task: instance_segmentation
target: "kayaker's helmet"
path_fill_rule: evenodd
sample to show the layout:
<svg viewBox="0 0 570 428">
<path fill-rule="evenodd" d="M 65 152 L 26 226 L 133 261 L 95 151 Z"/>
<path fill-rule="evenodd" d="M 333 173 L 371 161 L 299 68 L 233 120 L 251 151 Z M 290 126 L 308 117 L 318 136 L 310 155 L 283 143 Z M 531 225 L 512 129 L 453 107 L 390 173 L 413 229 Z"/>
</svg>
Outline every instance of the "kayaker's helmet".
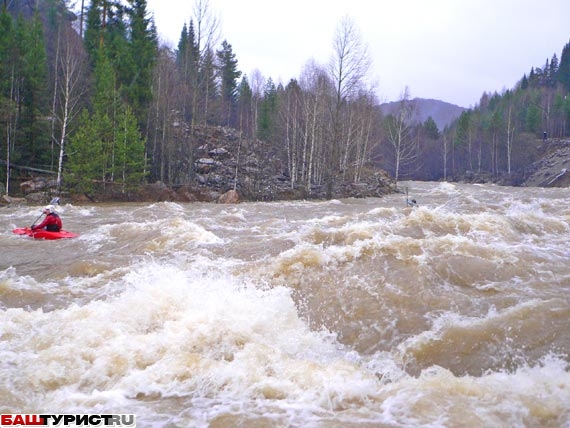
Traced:
<svg viewBox="0 0 570 428">
<path fill-rule="evenodd" d="M 43 212 L 51 213 L 55 212 L 55 208 L 54 205 L 48 205 L 44 208 Z"/>
</svg>

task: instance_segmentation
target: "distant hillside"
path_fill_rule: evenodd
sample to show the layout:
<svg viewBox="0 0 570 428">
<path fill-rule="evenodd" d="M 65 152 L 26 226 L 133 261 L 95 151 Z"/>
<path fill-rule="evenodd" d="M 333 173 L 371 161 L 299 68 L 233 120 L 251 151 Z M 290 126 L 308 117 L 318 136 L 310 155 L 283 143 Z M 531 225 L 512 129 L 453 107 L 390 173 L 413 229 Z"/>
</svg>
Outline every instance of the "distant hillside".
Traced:
<svg viewBox="0 0 570 428">
<path fill-rule="evenodd" d="M 431 116 L 437 125 L 439 130 L 442 131 L 446 126 L 450 124 L 461 115 L 462 112 L 466 110 L 465 108 L 452 104 L 437 100 L 416 98 L 412 100 L 416 105 L 416 114 L 414 117 L 414 123 L 423 123 Z M 380 107 L 382 112 L 386 115 L 394 113 L 398 107 L 399 101 L 382 104 Z"/>
</svg>

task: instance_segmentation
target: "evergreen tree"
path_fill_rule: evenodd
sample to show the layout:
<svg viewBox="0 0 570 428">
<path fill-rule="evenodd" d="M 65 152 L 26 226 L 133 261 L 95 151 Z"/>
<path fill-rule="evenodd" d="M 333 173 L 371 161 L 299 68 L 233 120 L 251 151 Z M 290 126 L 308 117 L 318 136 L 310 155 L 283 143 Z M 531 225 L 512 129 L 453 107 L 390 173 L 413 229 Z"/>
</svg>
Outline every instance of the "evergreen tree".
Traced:
<svg viewBox="0 0 570 428">
<path fill-rule="evenodd" d="M 535 105 L 531 105 L 527 110 L 526 117 L 526 131 L 536 134 L 540 132 L 541 126 L 541 113 L 539 108 Z"/>
<path fill-rule="evenodd" d="M 246 133 L 246 135 L 251 136 L 254 128 L 253 119 L 252 103 L 253 101 L 253 92 L 249 84 L 247 76 L 245 74 L 241 81 L 238 90 L 238 129 Z"/>
<path fill-rule="evenodd" d="M 556 76 L 558 81 L 562 84 L 563 88 L 568 92 L 570 92 L 570 41 L 563 48 L 558 69 Z"/>
<path fill-rule="evenodd" d="M 425 133 L 425 136 L 430 139 L 436 140 L 438 139 L 440 135 L 438 127 L 436 123 L 430 115 L 423 124 L 423 129 Z"/>
<path fill-rule="evenodd" d="M 528 79 L 525 72 L 520 83 L 520 88 L 523 90 L 527 89 L 529 85 Z"/>
<path fill-rule="evenodd" d="M 0 172 L 2 172 L 2 177 L 6 179 L 4 192 L 9 195 L 10 187 L 10 167 L 12 157 L 14 138 L 14 124 L 17 112 L 15 105 L 12 88 L 14 83 L 13 72 L 13 65 L 16 60 L 15 49 L 15 38 L 13 21 L 11 16 L 7 12 L 5 6 L 0 13 L 0 128 L 6 130 L 0 134 L 0 158 L 4 158 L 7 163 L 6 167 L 0 164 Z"/>
<path fill-rule="evenodd" d="M 233 124 L 232 122 L 235 110 L 237 96 L 238 80 L 241 74 L 237 67 L 238 62 L 232 50 L 231 44 L 224 40 L 221 49 L 217 51 L 218 64 L 218 68 L 220 79 L 220 90 L 222 101 L 222 112 L 223 124 L 229 126 Z"/>
<path fill-rule="evenodd" d="M 258 128 L 258 138 L 269 142 L 275 134 L 276 130 L 277 97 L 277 90 L 273 81 L 271 78 L 269 78 L 264 89 L 264 96 L 260 108 Z"/>
<path fill-rule="evenodd" d="M 185 56 L 188 49 L 188 28 L 186 23 L 184 23 L 178 43 L 176 54 L 176 63 L 179 69 L 183 70 L 186 62 L 185 60 Z"/>
<path fill-rule="evenodd" d="M 12 82 L 12 70 L 17 57 L 15 50 L 15 39 L 14 26 L 12 18 L 3 7 L 0 13 L 0 120 L 5 121 L 10 113 L 9 107 Z M 0 139 L 4 137 L 4 135 L 0 135 Z"/>
<path fill-rule="evenodd" d="M 101 0 L 92 0 L 86 15 L 86 26 L 84 40 L 85 48 L 89 56 L 92 67 L 94 67 L 97 60 L 99 50 L 103 44 L 103 28 Z"/>
<path fill-rule="evenodd" d="M 37 11 L 28 25 L 21 17 L 17 20 L 16 33 L 16 38 L 20 55 L 20 65 L 17 74 L 22 83 L 19 89 L 20 107 L 21 114 L 19 128 L 21 132 L 19 146 L 23 162 L 29 165 L 35 164 L 48 165 L 50 157 L 48 123 L 40 118 L 46 116 L 47 63 L 43 35 L 42 24 Z"/>
<path fill-rule="evenodd" d="M 145 141 L 142 137 L 138 127 L 138 122 L 133 112 L 129 106 L 124 106 L 121 110 L 116 124 L 117 136 L 113 173 L 115 180 L 120 182 L 122 193 L 125 193 L 141 184 L 145 176 Z"/>
<path fill-rule="evenodd" d="M 130 20 L 130 38 L 129 43 L 131 63 L 131 69 L 127 71 L 128 75 L 123 83 L 125 87 L 126 97 L 136 116 L 141 123 L 146 119 L 146 112 L 152 99 L 151 85 L 153 68 L 157 61 L 158 49 L 158 39 L 156 29 L 151 18 L 148 17 L 147 0 L 129 0 L 131 7 L 129 10 Z"/>
<path fill-rule="evenodd" d="M 196 41 L 193 22 L 191 20 L 189 28 L 184 24 L 176 53 L 176 62 L 181 78 L 184 104 L 183 109 L 183 115 L 185 120 L 193 125 L 196 119 L 196 112 L 198 103 L 200 70 L 199 72 L 200 58 L 199 48 Z"/>
<path fill-rule="evenodd" d="M 91 193 L 95 191 L 97 187 L 94 180 L 100 180 L 103 174 L 101 166 L 105 163 L 104 154 L 102 132 L 107 129 L 111 129 L 112 124 L 108 116 L 97 113 L 92 118 L 86 108 L 82 113 L 80 120 L 80 125 L 70 140 L 68 147 L 69 158 L 65 172 L 65 182 L 75 191 L 81 193 Z"/>
<path fill-rule="evenodd" d="M 106 51 L 104 47 L 101 47 L 98 51 L 98 57 L 94 72 L 94 77 L 95 81 L 94 88 L 94 92 L 92 102 L 94 111 L 113 117 L 115 110 L 116 112 L 118 101 L 118 95 L 116 89 L 117 83 L 111 62 L 106 55 Z"/>
<path fill-rule="evenodd" d="M 199 70 L 198 104 L 197 108 L 201 112 L 196 111 L 196 114 L 200 116 L 200 122 L 206 124 L 219 124 L 220 120 L 216 120 L 216 115 L 213 106 L 218 96 L 218 86 L 216 80 L 216 71 L 215 58 L 213 50 L 209 48 L 206 48 L 201 59 L 201 64 Z"/>
<path fill-rule="evenodd" d="M 65 179 L 78 191 L 89 192 L 96 190 L 95 182 L 100 182 L 103 189 L 110 185 L 120 184 L 121 191 L 125 192 L 135 184 L 139 184 L 144 176 L 144 141 L 139 132 L 136 118 L 130 108 L 122 102 L 116 89 L 116 83 L 115 74 L 110 60 L 105 54 L 105 49 L 101 47 L 98 54 L 98 59 L 95 69 L 95 91 L 93 103 L 93 111 L 90 115 L 86 110 L 82 115 L 82 125 L 79 130 L 70 141 L 69 158 L 69 173 Z"/>
<path fill-rule="evenodd" d="M 114 71 L 116 76 L 116 88 L 122 91 L 121 95 L 125 100 L 129 100 L 129 88 L 134 76 L 138 73 L 135 64 L 135 53 L 132 49 L 129 40 L 129 27 L 126 18 L 126 12 L 123 7 L 118 7 L 112 11 L 105 25 L 105 37 L 104 52 L 111 62 Z"/>
<path fill-rule="evenodd" d="M 558 74 L 559 62 L 557 57 L 555 53 L 550 62 L 550 66 L 549 75 L 553 86 L 556 80 L 557 72 Z"/>
<path fill-rule="evenodd" d="M 197 79 L 199 62 L 200 60 L 199 48 L 195 38 L 195 35 L 193 21 L 191 21 L 189 28 L 184 24 L 181 34 L 176 53 L 176 62 L 182 77 L 183 82 L 194 85 Z"/>
</svg>

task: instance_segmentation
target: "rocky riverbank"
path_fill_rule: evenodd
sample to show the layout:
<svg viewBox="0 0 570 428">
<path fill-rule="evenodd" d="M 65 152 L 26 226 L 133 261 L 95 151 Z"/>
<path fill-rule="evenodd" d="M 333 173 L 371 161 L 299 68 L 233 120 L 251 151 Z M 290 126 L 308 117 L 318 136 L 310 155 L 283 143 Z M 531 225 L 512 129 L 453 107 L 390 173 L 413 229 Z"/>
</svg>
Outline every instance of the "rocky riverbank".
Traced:
<svg viewBox="0 0 570 428">
<path fill-rule="evenodd" d="M 176 202 L 203 202 L 236 203 L 242 201 L 275 201 L 280 200 L 327 199 L 326 185 L 291 185 L 290 177 L 279 153 L 271 152 L 262 141 L 242 139 L 237 130 L 220 127 L 198 127 L 193 136 L 194 158 L 192 175 L 182 183 L 170 185 L 157 181 L 127 192 L 121 192 L 111 185 L 93 194 L 59 194 L 63 201 L 68 200 L 75 203 L 120 201 L 147 202 L 171 201 Z M 396 192 L 396 183 L 385 171 L 369 169 L 363 173 L 361 179 L 356 183 L 348 177 L 339 177 L 333 182 L 332 198 L 366 197 L 377 197 Z M 24 198 L 5 198 L 4 202 L 27 202 L 33 204 L 42 203 L 57 195 L 53 191 L 55 183 L 43 177 L 36 177 L 20 184 Z"/>
<path fill-rule="evenodd" d="M 197 128 L 194 138 L 196 143 L 193 173 L 183 184 L 167 185 L 159 181 L 141 186 L 128 192 L 116 191 L 114 186 L 107 186 L 105 190 L 90 194 L 57 194 L 54 190 L 55 183 L 44 177 L 35 177 L 22 183 L 20 197 L 9 197 L 4 195 L 0 204 L 42 204 L 56 196 L 73 203 L 122 201 L 133 202 L 199 202 L 236 203 L 243 201 L 311 200 L 328 199 L 327 190 L 325 184 L 311 186 L 291 185 L 291 181 L 281 160 L 284 156 L 265 150 L 263 142 L 256 140 L 242 140 L 236 130 L 219 127 Z M 525 172 L 501 177 L 495 177 L 472 173 L 467 173 L 455 179 L 462 182 L 493 183 L 514 186 L 559 187 L 570 187 L 570 140 L 551 140 L 537 142 L 537 151 L 541 154 L 541 158 L 529 166 Z M 333 183 L 332 198 L 377 197 L 397 192 L 396 183 L 385 171 L 368 169 L 358 183 L 338 177 Z"/>
</svg>

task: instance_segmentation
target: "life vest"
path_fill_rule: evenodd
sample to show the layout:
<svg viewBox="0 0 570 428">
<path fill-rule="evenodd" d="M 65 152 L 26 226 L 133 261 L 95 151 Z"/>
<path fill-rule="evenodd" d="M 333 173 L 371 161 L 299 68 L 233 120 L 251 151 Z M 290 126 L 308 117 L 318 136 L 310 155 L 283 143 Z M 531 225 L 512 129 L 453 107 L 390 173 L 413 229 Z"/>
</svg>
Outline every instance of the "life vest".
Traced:
<svg viewBox="0 0 570 428">
<path fill-rule="evenodd" d="M 49 213 L 46 217 L 43 222 L 39 225 L 32 228 L 35 229 L 44 229 L 48 231 L 59 232 L 62 227 L 62 223 L 61 219 L 58 214 L 54 213 Z"/>
</svg>

